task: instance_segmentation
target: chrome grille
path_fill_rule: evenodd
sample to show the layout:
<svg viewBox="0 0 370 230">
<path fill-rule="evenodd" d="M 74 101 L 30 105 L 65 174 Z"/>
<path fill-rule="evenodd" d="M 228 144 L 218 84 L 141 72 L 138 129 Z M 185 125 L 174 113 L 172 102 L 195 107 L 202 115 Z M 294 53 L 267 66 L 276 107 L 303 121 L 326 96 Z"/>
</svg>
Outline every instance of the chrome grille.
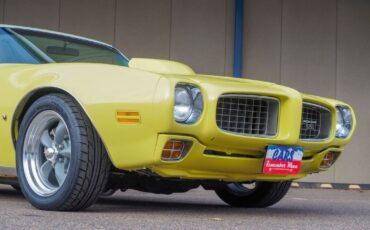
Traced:
<svg viewBox="0 0 370 230">
<path fill-rule="evenodd" d="M 331 115 L 330 111 L 326 108 L 322 106 L 306 102 L 303 105 L 302 118 L 300 136 L 301 139 L 311 140 L 310 139 L 316 140 L 321 139 L 325 139 L 329 137 L 331 128 Z"/>
<path fill-rule="evenodd" d="M 278 100 L 274 98 L 248 95 L 235 95 L 232 94 L 228 95 L 224 95 L 220 97 L 217 104 L 216 121 L 219 128 L 226 131 L 243 135 L 264 136 L 272 136 L 276 135 L 279 106 Z"/>
</svg>

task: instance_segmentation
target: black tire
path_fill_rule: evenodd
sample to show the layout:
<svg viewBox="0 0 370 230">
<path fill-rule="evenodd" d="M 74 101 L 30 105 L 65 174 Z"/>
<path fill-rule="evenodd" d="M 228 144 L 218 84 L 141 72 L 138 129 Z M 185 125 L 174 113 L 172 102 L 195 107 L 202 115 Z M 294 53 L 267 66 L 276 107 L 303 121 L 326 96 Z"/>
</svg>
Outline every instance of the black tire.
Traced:
<svg viewBox="0 0 370 230">
<path fill-rule="evenodd" d="M 251 189 L 236 188 L 242 186 L 239 184 L 230 184 L 223 189 L 217 190 L 215 191 L 218 196 L 226 203 L 234 207 L 257 208 L 264 208 L 275 204 L 281 200 L 285 196 L 289 189 L 291 185 L 291 181 L 286 181 L 284 182 L 256 182 L 255 188 Z"/>
<path fill-rule="evenodd" d="M 17 153 L 16 157 L 17 163 L 17 172 L 20 186 L 23 193 L 27 200 L 35 207 L 43 210 L 66 211 L 73 211 L 85 209 L 94 203 L 105 188 L 107 183 L 111 165 L 108 155 L 101 140 L 90 121 L 76 101 L 67 96 L 60 94 L 52 94 L 40 98 L 31 105 L 24 116 L 20 126 L 19 137 L 17 141 Z M 56 193 L 46 197 L 38 195 L 31 187 L 28 182 L 26 177 L 23 162 L 23 147 L 26 133 L 32 121 L 37 115 L 44 111 L 53 111 L 60 115 L 64 120 L 69 131 L 71 147 L 71 153 L 69 167 L 64 182 Z"/>
</svg>

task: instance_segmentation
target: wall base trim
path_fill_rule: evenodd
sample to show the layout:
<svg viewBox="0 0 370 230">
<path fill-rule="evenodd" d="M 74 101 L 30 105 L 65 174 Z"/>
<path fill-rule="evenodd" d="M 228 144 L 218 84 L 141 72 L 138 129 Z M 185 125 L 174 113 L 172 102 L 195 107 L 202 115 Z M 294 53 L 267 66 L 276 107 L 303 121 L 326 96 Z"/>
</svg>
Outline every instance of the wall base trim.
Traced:
<svg viewBox="0 0 370 230">
<path fill-rule="evenodd" d="M 361 184 L 333 183 L 324 183 L 306 182 L 293 182 L 291 187 L 294 188 L 300 188 L 319 189 L 332 189 L 351 190 L 370 190 L 370 184 Z"/>
</svg>

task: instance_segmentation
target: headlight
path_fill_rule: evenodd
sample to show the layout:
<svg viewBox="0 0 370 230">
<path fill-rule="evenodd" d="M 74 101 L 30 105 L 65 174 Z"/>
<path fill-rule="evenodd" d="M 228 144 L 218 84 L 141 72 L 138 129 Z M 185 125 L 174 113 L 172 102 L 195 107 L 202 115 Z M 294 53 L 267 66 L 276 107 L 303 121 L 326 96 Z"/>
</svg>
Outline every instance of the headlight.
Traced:
<svg viewBox="0 0 370 230">
<path fill-rule="evenodd" d="M 352 112 L 347 106 L 337 106 L 336 109 L 336 118 L 337 116 L 336 123 L 337 121 L 336 128 L 336 137 L 339 138 L 346 138 L 349 134 L 352 128 L 353 123 Z"/>
<path fill-rule="evenodd" d="M 196 122 L 202 114 L 203 110 L 203 100 L 202 95 L 199 88 L 192 85 L 182 84 L 178 84 L 175 89 L 175 95 L 174 116 L 175 120 L 180 123 L 192 124 Z"/>
</svg>

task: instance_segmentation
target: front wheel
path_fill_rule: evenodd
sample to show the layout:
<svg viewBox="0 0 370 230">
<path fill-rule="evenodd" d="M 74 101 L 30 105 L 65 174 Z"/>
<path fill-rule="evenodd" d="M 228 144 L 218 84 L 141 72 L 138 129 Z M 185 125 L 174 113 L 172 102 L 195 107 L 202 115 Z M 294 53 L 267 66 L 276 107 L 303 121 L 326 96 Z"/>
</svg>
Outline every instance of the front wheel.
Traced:
<svg viewBox="0 0 370 230">
<path fill-rule="evenodd" d="M 17 145 L 17 172 L 20 186 L 26 199 L 34 206 L 40 209 L 65 211 L 85 209 L 94 203 L 106 186 L 110 169 L 110 162 L 102 142 L 91 123 L 78 104 L 73 100 L 63 95 L 56 94 L 42 97 L 33 103 L 27 111 L 21 123 Z"/>
<path fill-rule="evenodd" d="M 289 189 L 291 185 L 291 181 L 287 181 L 283 182 L 257 182 L 246 184 L 236 183 L 232 183 L 228 184 L 222 189 L 216 190 L 216 193 L 223 201 L 231 206 L 237 207 L 258 208 L 264 208 L 273 205 L 281 200 L 285 196 Z"/>
</svg>

